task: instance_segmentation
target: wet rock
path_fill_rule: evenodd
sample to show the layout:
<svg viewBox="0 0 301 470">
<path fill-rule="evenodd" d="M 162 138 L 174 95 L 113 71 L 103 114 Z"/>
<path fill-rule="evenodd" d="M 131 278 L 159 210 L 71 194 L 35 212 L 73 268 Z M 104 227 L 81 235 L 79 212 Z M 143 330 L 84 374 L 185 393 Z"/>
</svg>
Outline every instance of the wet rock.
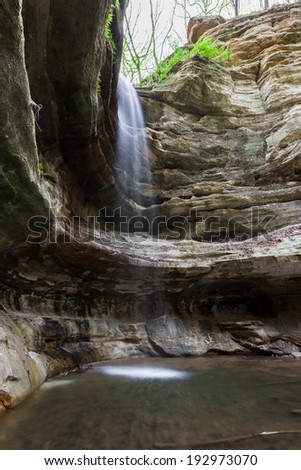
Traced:
<svg viewBox="0 0 301 470">
<path fill-rule="evenodd" d="M 10 408 L 15 406 L 40 386 L 45 380 L 47 376 L 47 366 L 42 356 L 35 352 L 29 351 L 24 338 L 20 333 L 20 331 L 11 318 L 4 319 L 6 320 L 1 319 L 1 330 L 3 339 L 0 343 L 0 355 L 1 359 L 0 370 L 0 381 L 1 385 L 0 392 L 0 400 L 5 408 Z"/>
<path fill-rule="evenodd" d="M 102 35 L 109 2 L 92 2 L 95 8 L 82 23 L 75 20 L 84 14 L 82 2 L 76 2 L 74 17 L 69 18 L 70 2 L 39 2 L 28 0 L 24 2 L 24 20 L 26 27 L 28 73 L 34 102 L 43 104 L 40 123 L 46 130 L 39 138 L 39 148 L 60 184 L 40 182 L 37 170 L 38 156 L 34 135 L 34 115 L 26 107 L 29 90 L 22 47 L 17 48 L 22 32 L 20 5 L 3 3 L 5 13 L 14 14 L 12 42 L 3 49 L 14 65 L 19 64 L 13 71 L 21 91 L 17 105 L 23 111 L 19 114 L 10 106 L 14 87 L 5 88 L 0 116 L 4 124 L 14 122 L 13 134 L 4 148 L 3 188 L 6 192 L 4 219 L 15 223 L 3 225 L 3 251 L 0 261 L 1 303 L 0 326 L 0 407 L 14 406 L 27 396 L 49 376 L 74 368 L 74 354 L 82 362 L 147 355 L 199 355 L 211 353 L 249 353 L 299 356 L 301 350 L 300 299 L 300 242 L 301 238 L 300 185 L 300 54 L 301 40 L 298 27 L 301 11 L 298 4 L 224 22 L 205 33 L 218 43 L 230 47 L 235 57 L 234 63 L 218 63 L 196 58 L 183 63 L 173 77 L 162 83 L 140 91 L 147 118 L 154 186 L 142 184 L 123 172 L 122 180 L 117 178 L 112 141 L 114 130 L 114 90 L 117 72 L 98 42 Z M 96 230 L 87 221 L 103 206 L 111 208 L 122 199 L 126 214 L 163 217 L 164 222 L 150 235 L 138 236 L 106 228 L 103 216 Z M 27 244 L 23 240 L 28 215 L 43 214 L 45 194 L 52 201 L 54 209 L 46 218 L 51 237 L 39 243 Z M 44 61 L 46 30 L 52 71 L 41 73 L 41 82 L 35 81 Z M 73 56 L 73 44 L 62 42 L 64 27 L 69 21 L 73 38 L 82 54 Z M 96 96 L 97 79 L 101 68 L 106 78 L 101 97 Z M 42 12 L 41 42 L 37 41 L 35 26 Z M 73 230 L 73 214 L 84 220 L 80 230 Z M 90 34 L 81 39 L 81 25 L 89 26 Z M 134 200 L 138 190 L 144 205 L 138 207 Z M 91 74 L 81 73 L 87 58 Z M 74 89 L 66 69 L 74 70 Z M 24 243 L 6 247 L 20 236 Z M 58 32 L 51 18 L 56 18 L 61 28 Z M 53 93 L 60 99 L 52 104 Z M 63 54 L 56 66 L 61 46 Z M 95 63 L 91 50 L 96 47 Z M 13 77 L 4 76 L 5 84 Z"/>
<path fill-rule="evenodd" d="M 42 192 L 39 184 L 38 165 L 38 151 L 35 139 L 35 129 L 34 116 L 31 106 L 31 101 L 28 78 L 26 73 L 24 43 L 21 39 L 23 35 L 23 27 L 21 13 L 21 1 L 10 2 L 6 0 L 0 6 L 1 25 L 1 36 L 0 40 L 1 50 L 0 62 L 1 66 L 0 86 L 2 90 L 0 100 L 0 146 L 1 150 L 0 173 L 1 196 L 0 207 L 1 218 L 0 241 L 0 251 L 4 250 L 17 241 L 24 241 L 28 233 L 27 222 L 33 214 L 44 216 L 47 212 L 48 198 L 47 191 Z"/>
</svg>

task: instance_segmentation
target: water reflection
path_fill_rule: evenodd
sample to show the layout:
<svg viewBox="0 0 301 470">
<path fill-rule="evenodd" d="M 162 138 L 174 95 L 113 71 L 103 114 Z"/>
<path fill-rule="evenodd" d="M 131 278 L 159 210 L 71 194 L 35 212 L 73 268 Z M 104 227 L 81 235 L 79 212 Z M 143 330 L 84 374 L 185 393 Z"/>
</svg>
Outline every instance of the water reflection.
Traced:
<svg viewBox="0 0 301 470">
<path fill-rule="evenodd" d="M 277 435 L 267 434 L 244 442 L 224 442 L 229 437 L 250 435 L 254 433 L 269 433 L 280 430 L 301 431 L 301 416 L 295 411 L 301 409 L 300 389 L 301 385 L 300 361 L 250 358 L 213 357 L 207 358 L 152 359 L 145 360 L 109 362 L 95 365 L 93 369 L 84 374 L 51 380 L 22 405 L 0 416 L 0 449 L 149 449 L 166 445 L 176 449 L 180 447 L 188 448 L 196 444 L 198 449 L 301 449 L 301 435 Z"/>
<path fill-rule="evenodd" d="M 67 386 L 75 382 L 74 381 L 74 380 L 69 379 L 67 380 L 57 379 L 59 380 L 51 380 L 43 384 L 42 389 L 49 389 L 58 387 L 62 387 Z"/>
<path fill-rule="evenodd" d="M 112 366 L 99 366 L 95 368 L 95 371 L 106 375 L 127 377 L 135 379 L 158 379 L 162 380 L 179 379 L 183 379 L 187 377 L 188 373 L 187 371 L 183 371 L 170 368 L 137 366 L 110 365 Z"/>
</svg>

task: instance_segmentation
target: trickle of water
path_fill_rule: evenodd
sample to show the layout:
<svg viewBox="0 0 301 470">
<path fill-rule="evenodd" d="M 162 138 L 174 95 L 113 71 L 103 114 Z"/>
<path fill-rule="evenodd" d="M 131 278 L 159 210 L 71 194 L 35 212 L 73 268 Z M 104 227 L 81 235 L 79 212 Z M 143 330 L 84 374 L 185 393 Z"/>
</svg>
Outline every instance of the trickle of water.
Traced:
<svg viewBox="0 0 301 470">
<path fill-rule="evenodd" d="M 48 389 L 56 388 L 59 387 L 63 387 L 68 386 L 74 382 L 74 380 L 63 380 L 60 379 L 56 380 L 52 380 L 43 384 L 43 388 Z"/>
<path fill-rule="evenodd" d="M 132 84 L 123 76 L 119 76 L 117 93 L 118 103 L 118 126 L 116 152 L 118 166 L 127 173 L 127 178 L 131 179 L 134 186 L 141 183 L 151 185 L 152 183 L 152 174 L 149 159 L 149 150 L 146 137 L 145 124 L 142 108 L 136 91 Z M 135 199 L 138 204 L 142 205 L 143 199 L 140 192 L 136 190 Z"/>
</svg>

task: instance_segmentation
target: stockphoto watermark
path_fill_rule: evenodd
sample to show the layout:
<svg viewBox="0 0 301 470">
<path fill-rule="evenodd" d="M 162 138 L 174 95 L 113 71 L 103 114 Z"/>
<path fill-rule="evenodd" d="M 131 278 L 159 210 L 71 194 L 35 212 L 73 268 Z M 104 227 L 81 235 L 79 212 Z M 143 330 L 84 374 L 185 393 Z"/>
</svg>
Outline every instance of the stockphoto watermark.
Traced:
<svg viewBox="0 0 301 470">
<path fill-rule="evenodd" d="M 252 207 L 248 212 L 247 216 L 236 215 L 231 217 L 215 215 L 204 216 L 200 210 L 192 209 L 188 216 L 165 216 L 161 215 L 148 217 L 141 215 L 129 216 L 124 214 L 120 207 L 114 210 L 102 208 L 96 216 L 90 216 L 83 220 L 80 216 L 65 217 L 60 215 L 55 209 L 49 210 L 49 216 L 33 216 L 28 221 L 28 227 L 29 233 L 26 241 L 31 244 L 48 244 L 60 242 L 69 243 L 74 238 L 84 242 L 98 241 L 104 235 L 112 239 L 119 235 L 125 236 L 134 241 L 145 240 L 146 236 L 151 237 L 153 241 L 164 240 L 168 241 L 195 240 L 202 242 L 216 242 L 241 241 L 268 234 L 273 228 L 272 220 L 276 218 L 274 214 L 262 214 L 259 207 Z"/>
</svg>

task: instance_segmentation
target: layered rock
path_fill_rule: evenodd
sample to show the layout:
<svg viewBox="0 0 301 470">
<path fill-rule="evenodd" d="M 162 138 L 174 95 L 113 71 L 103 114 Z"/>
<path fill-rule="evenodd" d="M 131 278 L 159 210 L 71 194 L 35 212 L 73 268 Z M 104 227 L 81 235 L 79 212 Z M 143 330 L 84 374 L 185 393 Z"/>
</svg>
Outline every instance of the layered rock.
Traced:
<svg viewBox="0 0 301 470">
<path fill-rule="evenodd" d="M 187 61 L 165 82 L 140 91 L 146 114 L 153 169 L 153 186 L 139 181 L 115 168 L 113 147 L 114 119 L 114 80 L 109 80 L 110 87 L 101 87 L 100 115 L 95 115 L 95 69 L 83 84 L 80 69 L 74 72 L 74 89 L 63 65 L 55 67 L 61 37 L 54 24 L 47 34 L 54 37 L 49 46 L 49 72 L 42 76 L 48 96 L 60 97 L 54 105 L 50 98 L 39 123 L 46 133 L 39 137 L 39 147 L 46 160 L 53 161 L 52 176 L 60 180 L 65 187 L 44 182 L 43 190 L 56 202 L 55 210 L 37 225 L 30 225 L 30 243 L 16 244 L 2 255 L 0 272 L 2 301 L 0 346 L 3 359 L 0 371 L 0 399 L 5 407 L 13 406 L 47 377 L 83 362 L 141 355 L 199 355 L 209 353 L 255 353 L 299 356 L 301 351 L 300 322 L 300 125 L 300 31 L 301 5 L 291 6 L 229 21 L 210 30 L 207 34 L 233 51 L 235 63 L 218 63 L 198 58 Z M 108 213 L 122 199 L 125 213 L 162 218 L 153 227 L 153 237 L 147 234 L 134 234 L 135 228 L 118 232 L 118 221 Z M 28 72 L 35 87 L 34 101 L 39 104 L 43 86 L 36 82 L 38 64 L 43 62 L 43 51 L 35 51 L 37 59 L 28 64 Z M 80 46 L 83 55 L 95 60 L 106 77 L 110 69 L 108 61 L 102 62 L 100 49 L 94 57 L 88 38 Z M 61 2 L 51 2 L 51 14 L 61 18 Z M 93 34 L 98 27 L 92 18 L 85 18 Z M 108 209 L 107 214 L 97 214 L 103 203 Z M 39 9 L 46 7 L 28 0 L 27 4 Z M 35 17 L 27 11 L 27 28 Z M 136 205 L 137 192 L 145 207 Z M 70 54 L 71 45 L 65 44 L 63 49 Z M 29 196 L 33 194 L 31 186 L 25 186 Z M 65 95 L 70 107 L 62 105 Z M 38 214 L 33 207 L 30 215 Z"/>
<path fill-rule="evenodd" d="M 1 68 L 0 81 L 1 87 L 0 110 L 1 207 L 0 251 L 4 253 L 2 269 L 6 277 L 9 269 L 10 247 L 26 244 L 31 218 L 42 223 L 56 207 L 60 216 L 84 212 L 84 203 L 102 200 L 104 187 L 107 188 L 104 200 L 109 199 L 111 192 L 115 194 L 113 173 L 107 162 L 115 160 L 111 140 L 116 130 L 116 91 L 122 45 L 122 21 L 124 2 L 120 2 L 118 9 L 114 8 L 111 27 L 112 41 L 105 38 L 108 16 L 113 7 L 113 1 L 62 1 L 15 0 L 1 2 L 0 8 L 1 26 Z M 46 376 L 47 367 L 28 351 L 28 337 L 23 338 L 15 321 L 7 318 L 3 307 L 4 317 L 1 317 L 1 341 L 0 394 L 6 406 L 11 406 L 42 383 Z M 105 92 L 101 96 L 100 81 Z M 11 278 L 13 290 L 17 287 Z M 33 272 L 29 278 L 36 279 Z M 10 392 L 11 385 L 15 392 Z"/>
<path fill-rule="evenodd" d="M 220 16 L 213 16 L 205 17 L 199 16 L 197 17 L 190 18 L 188 25 L 187 35 L 189 43 L 196 43 L 201 36 L 206 32 L 225 22 L 224 18 Z"/>
<path fill-rule="evenodd" d="M 206 34 L 220 45 L 226 45 L 233 52 L 234 64 L 221 64 L 198 58 L 185 62 L 175 75 L 162 84 L 156 85 L 150 90 L 141 90 L 147 116 L 156 180 L 160 189 L 156 196 L 162 200 L 159 211 L 167 216 L 193 214 L 198 213 L 203 221 L 212 219 L 214 227 L 201 232 L 201 238 L 219 240 L 219 229 L 235 219 L 243 221 L 245 237 L 257 235 L 259 227 L 255 227 L 253 214 L 255 209 L 259 220 L 266 218 L 267 229 L 271 230 L 300 223 L 300 129 L 299 122 L 301 117 L 300 96 L 300 6 L 295 5 L 236 19 L 209 30 Z M 238 234 L 229 233 L 230 238 Z"/>
</svg>

